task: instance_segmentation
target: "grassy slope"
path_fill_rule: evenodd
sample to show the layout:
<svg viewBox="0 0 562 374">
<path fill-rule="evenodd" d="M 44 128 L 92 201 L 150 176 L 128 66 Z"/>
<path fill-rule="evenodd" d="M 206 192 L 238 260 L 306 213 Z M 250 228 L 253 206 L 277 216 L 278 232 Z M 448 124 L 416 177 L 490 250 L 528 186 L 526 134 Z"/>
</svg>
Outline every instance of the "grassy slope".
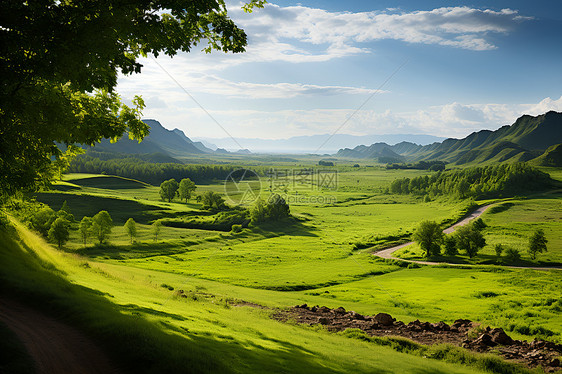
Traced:
<svg viewBox="0 0 562 374">
<path fill-rule="evenodd" d="M 305 372 L 403 372 L 469 373 L 477 370 L 399 353 L 391 349 L 329 333 L 280 323 L 269 319 L 266 311 L 243 307 L 227 308 L 221 300 L 199 301 L 170 297 L 170 292 L 156 284 L 150 277 L 139 277 L 122 269 L 113 271 L 109 267 L 56 251 L 39 237 L 17 224 L 19 240 L 14 240 L 14 234 L 0 233 L 1 250 L 0 261 L 2 292 L 17 295 L 25 301 L 82 327 L 95 337 L 112 356 L 130 372 L 181 371 L 187 367 L 196 372 L 266 372 L 270 371 Z"/>
</svg>

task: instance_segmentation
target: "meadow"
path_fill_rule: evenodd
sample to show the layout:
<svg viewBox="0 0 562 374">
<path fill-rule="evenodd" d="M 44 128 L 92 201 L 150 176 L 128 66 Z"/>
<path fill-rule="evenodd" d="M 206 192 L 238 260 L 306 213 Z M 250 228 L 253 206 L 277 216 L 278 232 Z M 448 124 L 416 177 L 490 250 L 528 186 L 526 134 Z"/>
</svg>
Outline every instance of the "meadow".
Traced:
<svg viewBox="0 0 562 374">
<path fill-rule="evenodd" d="M 395 242 L 407 241 L 420 220 L 431 219 L 445 225 L 459 219 L 473 202 L 444 197 L 425 202 L 421 197 L 389 194 L 386 190 L 392 179 L 426 174 L 420 170 L 386 170 L 378 166 L 338 167 L 337 187 L 262 183 L 262 197 L 281 190 L 286 196 L 299 196 L 291 205 L 292 220 L 234 231 L 164 227 L 156 242 L 149 226 L 156 219 L 185 217 L 209 217 L 195 200 L 162 202 L 157 187 L 129 179 L 103 175 L 68 174 L 50 190 L 35 194 L 36 199 L 58 210 L 66 200 L 77 221 L 104 208 L 111 214 L 115 225 L 108 242 L 100 246 L 91 239 L 84 245 L 75 230 L 61 252 L 18 225 L 22 243 L 12 242 L 13 252 L 22 251 L 21 245 L 37 251 L 40 259 L 50 262 L 64 282 L 85 288 L 127 316 L 149 323 L 154 339 L 179 339 L 175 344 L 182 348 L 192 340 L 206 352 L 201 361 L 212 367 L 211 362 L 234 362 L 241 372 L 261 371 L 285 366 L 288 371 L 317 372 L 469 372 L 489 368 L 476 359 L 469 367 L 449 358 L 455 365 L 420 358 L 413 351 L 409 356 L 398 352 L 404 348 L 379 346 L 315 328 L 281 323 L 270 319 L 270 308 L 284 308 L 303 303 L 344 308 L 367 314 L 386 312 L 405 322 L 417 319 L 450 323 L 459 318 L 466 318 L 509 331 L 513 337 L 531 340 L 536 337 L 562 342 L 561 301 L 562 271 L 540 271 L 483 265 L 494 260 L 493 244 L 499 243 L 520 248 L 524 256 L 525 238 L 537 227 L 544 228 L 549 242 L 549 251 L 534 261 L 524 257 L 524 265 L 557 264 L 562 258 L 562 200 L 557 192 L 497 201 L 510 204 L 508 209 L 483 215 L 487 245 L 475 261 L 459 260 L 477 265 L 464 267 L 422 266 L 377 258 L 371 252 Z M 132 243 L 122 224 L 131 216 L 137 223 L 138 234 Z M 66 306 L 70 297 L 56 289 L 43 291 L 56 295 L 54 310 Z M 198 185 L 196 192 L 213 191 L 224 194 L 223 182 Z M 410 258 L 420 257 L 419 250 L 413 245 L 402 250 L 398 255 Z M 106 332 L 118 323 L 107 305 L 106 313 L 113 315 L 101 329 Z M 181 356 L 178 349 L 167 353 L 172 366 Z M 317 196 L 334 197 L 329 203 L 318 203 Z M 91 327 L 92 316 L 76 323 Z M 217 359 L 220 349 L 226 350 L 225 356 Z M 25 271 L 16 267 L 12 271 Z"/>
</svg>

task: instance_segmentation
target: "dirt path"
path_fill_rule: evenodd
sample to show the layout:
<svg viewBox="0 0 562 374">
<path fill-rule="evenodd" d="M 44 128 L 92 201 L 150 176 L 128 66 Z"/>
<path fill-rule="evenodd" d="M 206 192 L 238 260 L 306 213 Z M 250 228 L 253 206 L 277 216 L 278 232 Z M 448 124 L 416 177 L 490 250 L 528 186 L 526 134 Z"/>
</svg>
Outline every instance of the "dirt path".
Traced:
<svg viewBox="0 0 562 374">
<path fill-rule="evenodd" d="M 37 373 L 44 374 L 69 374 L 78 373 L 82 374 L 113 373 L 119 373 L 106 356 L 92 341 L 77 330 L 40 313 L 17 302 L 1 297 L 0 302 L 0 320 L 8 326 L 17 336 L 25 346 L 29 354 L 34 360 Z"/>
<path fill-rule="evenodd" d="M 402 248 L 414 244 L 414 242 L 409 242 L 395 246 L 373 253 L 374 256 L 376 256 L 387 259 L 392 259 L 401 261 L 426 265 L 440 265 L 444 264 L 452 266 L 472 266 L 469 264 L 461 264 L 442 262 L 438 262 L 415 260 L 411 260 L 394 257 L 393 253 Z M 472 220 L 482 215 L 492 204 L 480 207 L 463 219 L 442 231 L 446 234 L 449 234 L 455 231 L 456 228 L 467 224 Z M 562 267 L 531 267 L 509 266 L 503 266 L 507 268 L 520 269 L 545 270 L 562 270 Z"/>
</svg>

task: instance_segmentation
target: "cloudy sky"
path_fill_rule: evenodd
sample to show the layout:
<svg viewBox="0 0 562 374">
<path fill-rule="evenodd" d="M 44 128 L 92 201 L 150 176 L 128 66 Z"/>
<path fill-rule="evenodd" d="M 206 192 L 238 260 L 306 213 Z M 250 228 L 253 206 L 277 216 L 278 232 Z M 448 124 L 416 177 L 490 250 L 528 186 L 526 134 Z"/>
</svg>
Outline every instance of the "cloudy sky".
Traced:
<svg viewBox="0 0 562 374">
<path fill-rule="evenodd" d="M 228 136 L 272 139 L 303 135 L 335 133 L 361 135 L 384 134 L 427 134 L 451 137 L 462 137 L 482 128 L 493 129 L 512 122 L 523 113 L 536 115 L 549 110 L 562 110 L 562 1 L 531 1 L 406 1 L 304 0 L 300 2 L 270 1 L 266 7 L 247 14 L 240 10 L 241 3 L 229 1 L 229 14 L 249 35 L 249 44 L 245 54 L 202 53 L 197 50 L 173 58 L 143 59 L 143 73 L 119 79 L 118 91 L 126 100 L 139 93 L 146 101 L 145 118 L 156 118 L 167 128 L 179 128 L 189 136 L 222 138 Z"/>
</svg>

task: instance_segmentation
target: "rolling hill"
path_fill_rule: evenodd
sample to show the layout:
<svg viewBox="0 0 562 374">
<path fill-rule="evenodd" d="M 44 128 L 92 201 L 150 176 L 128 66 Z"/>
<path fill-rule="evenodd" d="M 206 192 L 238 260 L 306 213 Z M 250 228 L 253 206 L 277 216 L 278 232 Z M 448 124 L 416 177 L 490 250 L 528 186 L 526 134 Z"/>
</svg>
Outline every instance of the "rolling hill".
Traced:
<svg viewBox="0 0 562 374">
<path fill-rule="evenodd" d="M 159 153 L 174 157 L 190 155 L 196 154 L 213 153 L 211 149 L 206 148 L 201 142 L 192 142 L 180 129 L 168 130 L 161 125 L 158 121 L 151 119 L 147 119 L 142 121 L 150 126 L 150 134 L 140 143 L 125 136 L 120 139 L 115 143 L 111 143 L 109 139 L 105 139 L 95 146 L 90 148 L 97 151 L 126 154 L 148 154 Z"/>
<path fill-rule="evenodd" d="M 504 126 L 494 131 L 486 130 L 475 132 L 462 139 L 447 139 L 440 143 L 435 143 L 424 146 L 404 142 L 391 146 L 381 143 L 372 144 L 378 149 L 384 148 L 404 157 L 409 161 L 432 160 L 439 160 L 458 165 L 463 165 L 476 163 L 509 162 L 528 161 L 539 156 L 550 147 L 560 142 L 562 138 L 562 113 L 551 111 L 538 116 L 524 115 L 516 120 L 514 124 Z M 353 149 L 342 149 L 336 155 L 340 157 L 363 158 L 375 158 L 380 157 L 369 151 L 372 146 L 359 146 Z"/>
</svg>

